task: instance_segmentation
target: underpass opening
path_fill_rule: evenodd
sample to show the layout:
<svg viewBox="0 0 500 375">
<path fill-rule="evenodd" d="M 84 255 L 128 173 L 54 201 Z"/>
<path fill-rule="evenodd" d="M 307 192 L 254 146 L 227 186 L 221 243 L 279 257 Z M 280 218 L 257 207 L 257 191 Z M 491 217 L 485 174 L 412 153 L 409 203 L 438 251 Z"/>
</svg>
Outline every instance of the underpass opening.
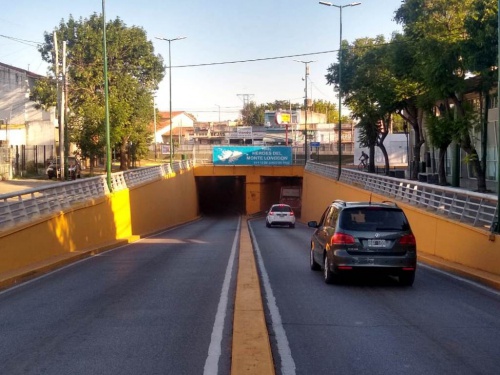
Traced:
<svg viewBox="0 0 500 375">
<path fill-rule="evenodd" d="M 280 203 L 281 193 L 283 187 L 298 187 L 302 190 L 303 179 L 302 177 L 294 176 L 261 176 L 261 211 L 265 212 L 267 210 L 274 204 Z M 301 209 L 294 208 L 297 217 L 300 217 Z"/>
<path fill-rule="evenodd" d="M 200 214 L 212 216 L 217 215 L 246 215 L 245 198 L 246 193 L 245 188 L 246 180 L 245 176 L 210 176 L 208 177 L 195 177 L 199 206 Z"/>
</svg>

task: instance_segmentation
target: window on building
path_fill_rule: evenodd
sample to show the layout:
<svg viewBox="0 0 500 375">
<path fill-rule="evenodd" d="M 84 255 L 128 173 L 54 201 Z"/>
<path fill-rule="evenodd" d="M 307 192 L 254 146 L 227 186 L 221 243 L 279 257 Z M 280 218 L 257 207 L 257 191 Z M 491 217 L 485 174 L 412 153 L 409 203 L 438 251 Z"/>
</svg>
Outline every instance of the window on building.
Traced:
<svg viewBox="0 0 500 375">
<path fill-rule="evenodd" d="M 488 126 L 487 133 L 488 131 L 487 143 L 486 172 L 486 179 L 496 181 L 497 177 L 497 165 L 499 161 L 498 154 L 498 125 L 496 121 L 488 122 Z"/>
<path fill-rule="evenodd" d="M 488 109 L 491 109 L 498 108 L 498 96 L 495 94 L 491 94 L 490 96 L 489 105 Z"/>
</svg>

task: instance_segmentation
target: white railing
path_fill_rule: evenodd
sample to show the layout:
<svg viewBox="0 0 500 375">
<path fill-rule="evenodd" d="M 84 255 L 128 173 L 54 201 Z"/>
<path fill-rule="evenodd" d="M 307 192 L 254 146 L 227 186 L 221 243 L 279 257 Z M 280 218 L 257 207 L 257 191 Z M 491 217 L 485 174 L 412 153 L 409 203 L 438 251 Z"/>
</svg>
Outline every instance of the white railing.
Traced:
<svg viewBox="0 0 500 375">
<path fill-rule="evenodd" d="M 396 200 L 416 206 L 461 222 L 490 230 L 495 227 L 495 223 L 497 216 L 497 196 L 492 194 L 482 194 L 460 189 L 447 187 L 403 179 L 373 174 L 347 168 L 343 168 L 341 174 L 340 181 Z M 338 179 L 338 169 L 333 166 L 309 162 L 305 168 L 309 172 L 321 175 L 328 178 Z"/>
<path fill-rule="evenodd" d="M 0 231 L 11 227 L 19 223 L 26 222 L 43 215 L 58 212 L 66 209 L 77 203 L 105 196 L 109 193 L 107 182 L 107 176 L 97 176 L 99 177 L 86 178 L 63 182 L 58 182 L 40 187 L 7 194 L 0 195 Z M 111 174 L 111 183 L 113 191 L 119 191 L 159 179 L 171 173 L 190 168 L 194 165 L 188 160 L 179 161 L 172 164 L 164 164 L 157 166 L 140 168 Z"/>
</svg>

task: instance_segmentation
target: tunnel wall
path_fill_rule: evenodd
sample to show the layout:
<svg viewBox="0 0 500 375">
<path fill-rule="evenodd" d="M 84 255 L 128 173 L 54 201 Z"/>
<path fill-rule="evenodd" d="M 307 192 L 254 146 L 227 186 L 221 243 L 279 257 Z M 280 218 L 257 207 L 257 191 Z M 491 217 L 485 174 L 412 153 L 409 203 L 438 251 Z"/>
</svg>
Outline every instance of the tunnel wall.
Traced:
<svg viewBox="0 0 500 375">
<path fill-rule="evenodd" d="M 469 267 L 496 275 L 500 275 L 500 241 L 491 241 L 490 232 L 482 229 L 463 224 L 398 201 L 397 204 L 402 207 L 409 220 L 417 240 L 418 252 L 434 256 Z M 326 208 L 333 200 L 338 199 L 349 201 L 368 201 L 381 202 L 388 198 L 368 191 L 305 171 L 303 181 L 303 198 L 302 221 L 320 220 L 321 216 Z"/>
<path fill-rule="evenodd" d="M 193 169 L 182 171 L 136 187 L 115 192 L 105 197 L 74 206 L 65 211 L 50 215 L 16 227 L 0 234 L 0 276 L 13 275 L 27 267 L 66 258 L 69 254 L 83 253 L 93 249 L 97 251 L 131 241 L 163 229 L 193 220 L 198 216 L 198 205 L 193 173 Z"/>
</svg>

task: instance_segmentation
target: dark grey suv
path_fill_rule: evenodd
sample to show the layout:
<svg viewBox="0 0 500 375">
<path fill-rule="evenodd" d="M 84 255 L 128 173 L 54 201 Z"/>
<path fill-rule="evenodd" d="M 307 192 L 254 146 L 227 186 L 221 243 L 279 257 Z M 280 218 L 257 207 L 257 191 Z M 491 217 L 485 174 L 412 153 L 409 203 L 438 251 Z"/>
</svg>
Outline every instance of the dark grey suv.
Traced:
<svg viewBox="0 0 500 375">
<path fill-rule="evenodd" d="M 359 271 L 375 271 L 390 274 L 398 277 L 400 284 L 408 286 L 413 285 L 415 277 L 417 258 L 417 252 L 416 241 L 403 210 L 394 203 L 390 202 L 379 203 L 365 202 L 347 202 L 335 200 L 324 212 L 319 222 L 313 221 L 308 222 L 308 226 L 316 229 L 311 237 L 310 267 L 313 271 L 323 269 L 325 283 L 335 283 L 341 274 Z"/>
</svg>

